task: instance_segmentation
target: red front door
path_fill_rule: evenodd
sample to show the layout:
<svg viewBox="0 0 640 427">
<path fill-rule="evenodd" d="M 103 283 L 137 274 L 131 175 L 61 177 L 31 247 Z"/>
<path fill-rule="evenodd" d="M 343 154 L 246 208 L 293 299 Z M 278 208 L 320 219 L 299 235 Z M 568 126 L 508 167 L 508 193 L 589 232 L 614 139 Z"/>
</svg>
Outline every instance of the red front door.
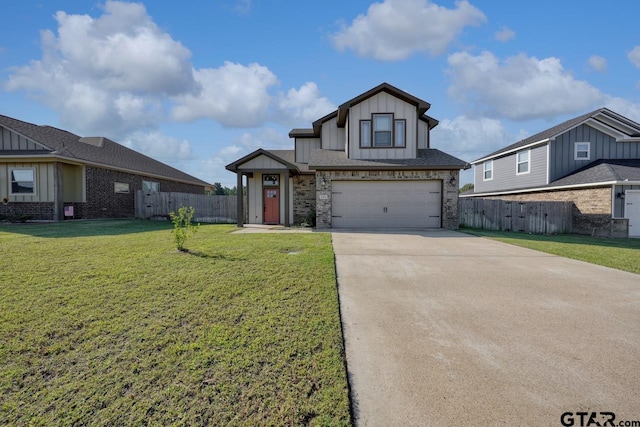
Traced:
<svg viewBox="0 0 640 427">
<path fill-rule="evenodd" d="M 280 220 L 279 205 L 280 207 L 279 198 L 279 188 L 264 188 L 263 199 L 264 213 L 263 222 L 266 224 L 278 224 Z"/>
</svg>

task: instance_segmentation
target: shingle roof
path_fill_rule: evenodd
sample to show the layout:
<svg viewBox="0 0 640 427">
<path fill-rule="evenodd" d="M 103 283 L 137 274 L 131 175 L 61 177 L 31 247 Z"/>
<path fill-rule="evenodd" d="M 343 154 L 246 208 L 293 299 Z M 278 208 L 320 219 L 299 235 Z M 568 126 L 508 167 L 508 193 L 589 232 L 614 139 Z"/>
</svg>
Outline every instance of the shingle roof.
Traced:
<svg viewBox="0 0 640 427">
<path fill-rule="evenodd" d="M 569 175 L 552 182 L 549 186 L 558 186 L 577 185 L 604 182 L 616 182 L 628 180 L 629 181 L 640 181 L 640 159 L 599 159 L 574 172 Z"/>
<path fill-rule="evenodd" d="M 455 157 L 436 149 L 424 149 L 418 150 L 418 157 L 410 159 L 395 159 L 365 160 L 349 159 L 344 151 L 324 150 L 317 149 L 311 152 L 309 163 L 309 168 L 319 170 L 360 169 L 374 170 L 403 169 L 417 169 L 421 170 L 430 169 L 464 169 L 469 167 L 468 163 Z"/>
<path fill-rule="evenodd" d="M 98 137 L 83 138 L 70 132 L 49 126 L 41 126 L 0 115 L 0 125 L 16 132 L 48 148 L 49 150 L 33 152 L 31 150 L 28 154 L 41 155 L 49 155 L 53 154 L 61 157 L 118 169 L 122 169 L 184 182 L 204 186 L 211 185 L 206 182 L 106 138 Z M 0 153 L 4 155 L 26 154 L 26 152 L 14 151 Z"/>
</svg>

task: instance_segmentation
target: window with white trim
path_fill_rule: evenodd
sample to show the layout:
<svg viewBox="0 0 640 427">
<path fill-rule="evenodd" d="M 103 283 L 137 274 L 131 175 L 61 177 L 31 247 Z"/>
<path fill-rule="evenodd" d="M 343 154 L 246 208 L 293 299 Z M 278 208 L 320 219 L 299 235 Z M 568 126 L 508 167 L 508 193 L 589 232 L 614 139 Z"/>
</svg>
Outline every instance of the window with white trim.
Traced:
<svg viewBox="0 0 640 427">
<path fill-rule="evenodd" d="M 15 168 L 11 170 L 11 190 L 10 194 L 23 195 L 35 195 L 35 168 Z"/>
<path fill-rule="evenodd" d="M 142 190 L 146 192 L 159 192 L 160 190 L 160 184 L 159 182 L 147 181 L 143 180 L 142 183 Z"/>
<path fill-rule="evenodd" d="M 590 142 L 575 142 L 574 147 L 574 160 L 590 160 Z"/>
<path fill-rule="evenodd" d="M 114 193 L 121 194 L 125 194 L 129 193 L 129 183 L 114 182 Z"/>
<path fill-rule="evenodd" d="M 488 160 L 483 163 L 483 179 L 484 181 L 488 181 L 493 179 L 493 160 Z"/>
<path fill-rule="evenodd" d="M 406 119 L 394 119 L 393 113 L 375 113 L 371 115 L 371 120 L 360 120 L 360 148 L 406 148 Z"/>
<path fill-rule="evenodd" d="M 516 168 L 516 173 L 517 175 L 529 173 L 530 169 L 530 149 L 525 151 L 521 151 L 516 154 L 516 159 L 517 163 Z"/>
</svg>

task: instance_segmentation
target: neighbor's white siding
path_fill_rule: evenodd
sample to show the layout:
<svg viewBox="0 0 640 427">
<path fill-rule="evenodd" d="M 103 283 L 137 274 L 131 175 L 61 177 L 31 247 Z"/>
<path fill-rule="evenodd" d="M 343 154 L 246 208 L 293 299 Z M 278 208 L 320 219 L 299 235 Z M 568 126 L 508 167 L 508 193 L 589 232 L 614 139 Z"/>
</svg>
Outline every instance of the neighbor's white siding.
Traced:
<svg viewBox="0 0 640 427">
<path fill-rule="evenodd" d="M 348 120 L 350 124 L 349 129 L 349 157 L 355 159 L 396 159 L 415 158 L 417 147 L 416 135 L 417 119 L 417 114 L 416 107 L 385 92 L 381 92 L 368 99 L 351 107 Z M 394 119 L 402 119 L 406 120 L 406 144 L 405 148 L 360 148 L 360 120 L 370 120 L 373 113 L 394 113 Z"/>
</svg>

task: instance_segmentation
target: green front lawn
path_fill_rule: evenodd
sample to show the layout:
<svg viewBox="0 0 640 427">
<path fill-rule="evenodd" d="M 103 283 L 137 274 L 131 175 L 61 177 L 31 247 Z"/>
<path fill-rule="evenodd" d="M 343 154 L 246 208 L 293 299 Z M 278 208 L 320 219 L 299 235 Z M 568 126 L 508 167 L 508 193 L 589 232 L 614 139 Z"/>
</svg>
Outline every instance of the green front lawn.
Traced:
<svg viewBox="0 0 640 427">
<path fill-rule="evenodd" d="M 349 425 L 350 416 L 332 248 L 329 233 L 281 234 L 230 234 L 235 225 L 204 225 L 185 245 L 192 253 L 176 252 L 168 223 L 138 221 L 89 221 L 41 225 L 0 225 L 0 424 L 39 425 L 81 424 L 104 425 Z"/>
<path fill-rule="evenodd" d="M 617 269 L 640 274 L 640 239 L 612 238 L 605 238 L 576 235 L 539 235 L 511 232 L 504 232 L 473 229 L 461 229 L 460 231 L 478 236 L 485 237 L 512 244 L 540 251 Z"/>
</svg>

